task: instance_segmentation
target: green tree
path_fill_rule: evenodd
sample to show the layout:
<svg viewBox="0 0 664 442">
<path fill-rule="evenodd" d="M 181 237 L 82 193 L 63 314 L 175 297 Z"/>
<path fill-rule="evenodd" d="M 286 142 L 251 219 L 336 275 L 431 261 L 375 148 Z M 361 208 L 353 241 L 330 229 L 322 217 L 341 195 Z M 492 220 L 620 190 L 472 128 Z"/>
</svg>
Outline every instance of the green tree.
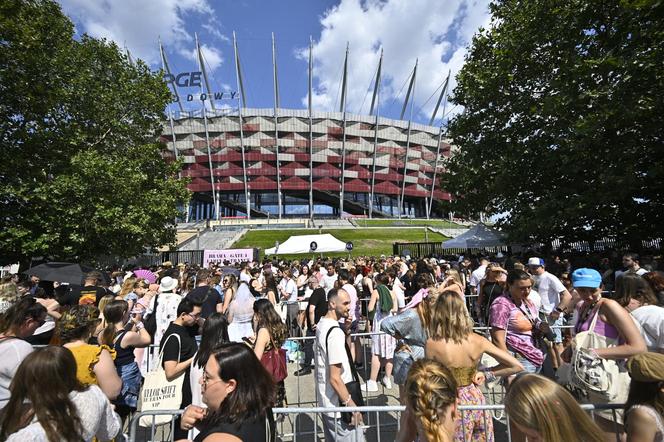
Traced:
<svg viewBox="0 0 664 442">
<path fill-rule="evenodd" d="M 458 76 L 453 101 L 465 109 L 449 124 L 449 133 L 458 149 L 447 163 L 448 173 L 441 184 L 457 197 L 452 209 L 468 216 L 482 212 L 502 215 L 500 223 L 514 242 L 549 241 L 555 236 L 567 241 L 616 238 L 637 246 L 643 238 L 664 237 L 664 12 L 664 2 L 653 0 L 615 0 L 604 2 L 573 0 L 562 2 L 547 0 L 498 0 L 491 4 L 492 24 L 474 37 L 466 62 Z"/>
<path fill-rule="evenodd" d="M 177 177 L 178 165 L 163 160 L 163 146 L 157 142 L 169 93 L 159 73 L 153 73 L 142 61 L 132 65 L 115 44 L 85 36 L 75 40 L 73 25 L 53 0 L 7 0 L 0 3 L 0 179 L 2 193 L 0 200 L 0 261 L 6 263 L 41 255 L 62 259 L 89 261 L 100 255 L 132 256 L 147 247 L 156 247 L 173 241 L 175 234 L 174 220 L 178 214 L 177 206 L 188 199 L 186 183 Z"/>
</svg>

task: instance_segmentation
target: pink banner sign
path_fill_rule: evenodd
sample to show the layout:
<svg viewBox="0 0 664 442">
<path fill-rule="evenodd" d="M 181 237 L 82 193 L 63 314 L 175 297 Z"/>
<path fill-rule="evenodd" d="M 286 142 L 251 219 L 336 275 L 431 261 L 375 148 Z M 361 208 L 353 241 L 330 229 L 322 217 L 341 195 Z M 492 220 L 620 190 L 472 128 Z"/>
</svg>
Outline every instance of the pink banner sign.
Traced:
<svg viewBox="0 0 664 442">
<path fill-rule="evenodd" d="M 216 263 L 223 264 L 224 261 L 229 261 L 230 263 L 247 262 L 253 261 L 254 257 L 254 249 L 237 249 L 215 250 L 204 250 L 203 262 L 203 266 L 207 268 L 210 263 Z"/>
</svg>

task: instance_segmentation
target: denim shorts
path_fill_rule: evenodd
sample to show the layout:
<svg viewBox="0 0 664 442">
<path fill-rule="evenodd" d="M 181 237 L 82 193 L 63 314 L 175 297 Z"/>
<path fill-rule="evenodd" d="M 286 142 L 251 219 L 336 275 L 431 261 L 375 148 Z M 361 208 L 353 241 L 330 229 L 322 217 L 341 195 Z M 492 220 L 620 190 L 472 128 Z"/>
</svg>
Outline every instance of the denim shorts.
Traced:
<svg viewBox="0 0 664 442">
<path fill-rule="evenodd" d="M 543 313 L 540 313 L 541 319 L 546 320 L 548 324 L 552 327 L 552 330 L 555 336 L 555 344 L 559 344 L 563 342 L 562 335 L 562 329 L 558 327 L 564 326 L 566 323 L 563 313 L 555 320 L 549 316 Z"/>
</svg>

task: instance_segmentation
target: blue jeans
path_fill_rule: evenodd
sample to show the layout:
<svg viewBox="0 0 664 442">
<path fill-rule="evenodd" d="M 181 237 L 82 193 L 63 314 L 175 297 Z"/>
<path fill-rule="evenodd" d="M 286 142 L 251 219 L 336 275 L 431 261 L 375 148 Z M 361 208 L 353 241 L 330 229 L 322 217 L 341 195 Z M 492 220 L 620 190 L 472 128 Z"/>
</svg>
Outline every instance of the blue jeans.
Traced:
<svg viewBox="0 0 664 442">
<path fill-rule="evenodd" d="M 543 313 L 539 313 L 542 320 L 546 320 L 549 325 L 551 326 L 555 336 L 555 344 L 560 344 L 563 342 L 562 335 L 562 329 L 558 327 L 565 326 L 565 319 L 563 313 L 555 320 L 549 316 Z"/>
</svg>

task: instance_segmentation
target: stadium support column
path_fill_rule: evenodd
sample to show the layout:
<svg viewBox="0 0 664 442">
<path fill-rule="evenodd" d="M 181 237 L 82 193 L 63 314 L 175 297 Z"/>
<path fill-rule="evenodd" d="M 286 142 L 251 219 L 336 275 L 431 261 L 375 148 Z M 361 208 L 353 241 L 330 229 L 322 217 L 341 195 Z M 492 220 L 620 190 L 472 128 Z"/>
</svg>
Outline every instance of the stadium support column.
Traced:
<svg viewBox="0 0 664 442">
<path fill-rule="evenodd" d="M 208 159 L 209 164 L 210 178 L 212 189 L 214 208 L 214 218 L 219 220 L 220 216 L 220 210 L 219 196 L 217 192 L 216 187 L 211 151 L 206 104 L 205 106 L 205 101 L 202 101 L 202 106 L 201 110 L 203 117 Z M 202 57 L 198 57 L 199 69 L 203 70 L 202 61 Z M 196 48 L 199 50 L 197 35 L 195 33 Z M 201 91 L 202 93 L 202 86 Z"/>
<path fill-rule="evenodd" d="M 310 38 L 308 68 L 308 109 L 309 131 L 309 176 L 309 216 L 312 221 L 314 216 L 313 201 L 313 130 L 312 107 L 313 77 L 313 57 L 312 59 L 313 44 L 311 36 Z"/>
<path fill-rule="evenodd" d="M 280 172 L 279 143 L 278 117 L 279 103 L 279 95 L 277 71 L 276 49 L 274 33 L 272 33 L 272 53 L 274 96 L 274 115 L 275 145 L 276 163 L 277 185 L 277 189 L 278 219 L 282 219 L 282 194 Z"/>
<path fill-rule="evenodd" d="M 415 82 L 418 62 L 417 59 L 415 65 L 413 72 L 407 94 L 402 110 L 400 119 L 402 120 L 410 97 L 410 112 L 407 130 L 406 149 L 404 161 L 404 165 L 402 179 L 402 183 L 399 200 L 399 208 L 398 219 L 402 217 L 407 170 L 410 145 L 410 140 L 411 132 L 414 97 Z M 413 95 L 411 99 L 411 94 Z"/>
<path fill-rule="evenodd" d="M 200 68 L 203 75 L 205 86 L 206 86 L 207 98 L 210 102 L 211 108 L 215 111 L 214 95 L 211 90 L 207 73 L 204 62 L 203 55 L 201 51 L 198 38 L 195 32 L 195 37 L 197 53 Z"/>
<path fill-rule="evenodd" d="M 342 128 L 343 132 L 342 137 L 342 164 L 339 203 L 339 213 L 340 219 L 343 215 L 344 197 L 345 172 L 346 164 L 346 129 L 347 121 L 346 117 L 347 87 L 348 58 L 349 50 L 349 44 L 347 43 L 346 51 L 343 70 L 342 87 L 340 108 L 340 112 L 342 112 Z"/>
<path fill-rule="evenodd" d="M 251 219 L 251 204 L 248 186 L 247 173 L 246 159 L 243 129 L 243 119 L 242 110 L 245 104 L 245 97 L 243 84 L 241 76 L 239 54 L 237 44 L 236 35 L 233 31 L 233 43 L 235 59 L 236 81 L 237 86 L 241 93 L 238 99 L 238 117 L 242 160 L 243 178 L 246 207 L 246 211 L 247 219 Z"/>
<path fill-rule="evenodd" d="M 173 79 L 172 75 L 164 50 L 160 40 L 159 45 L 163 70 Z M 178 92 L 177 87 L 174 81 L 167 82 L 172 85 L 173 92 L 176 98 L 176 101 L 178 104 L 180 112 L 184 112 L 184 108 Z"/>
<path fill-rule="evenodd" d="M 371 184 L 370 189 L 369 212 L 369 217 L 371 220 L 373 213 L 374 196 L 375 184 L 376 158 L 377 154 L 378 133 L 379 119 L 379 108 L 381 73 L 383 57 L 383 51 L 382 48 L 378 66 L 370 111 L 370 115 L 375 113 L 374 136 L 372 163 Z"/>
<path fill-rule="evenodd" d="M 442 143 L 443 127 L 441 124 L 439 133 L 437 146 L 437 150 L 434 169 L 430 194 L 428 205 L 426 209 L 427 219 L 429 219 L 431 212 L 433 203 L 434 195 L 435 184 L 437 176 L 438 167 L 439 163 L 440 149 Z"/>
<path fill-rule="evenodd" d="M 443 131 L 443 124 L 441 120 L 441 124 L 438 139 L 436 156 L 429 201 L 426 210 L 427 219 L 429 220 L 432 209 L 434 197 L 434 192 L 437 175 Z M 450 70 L 446 79 L 438 101 L 434 109 L 429 125 L 432 126 L 434 122 L 438 109 L 447 92 L 451 71 Z M 442 118 L 445 118 L 445 110 L 446 100 L 443 104 Z"/>
</svg>

